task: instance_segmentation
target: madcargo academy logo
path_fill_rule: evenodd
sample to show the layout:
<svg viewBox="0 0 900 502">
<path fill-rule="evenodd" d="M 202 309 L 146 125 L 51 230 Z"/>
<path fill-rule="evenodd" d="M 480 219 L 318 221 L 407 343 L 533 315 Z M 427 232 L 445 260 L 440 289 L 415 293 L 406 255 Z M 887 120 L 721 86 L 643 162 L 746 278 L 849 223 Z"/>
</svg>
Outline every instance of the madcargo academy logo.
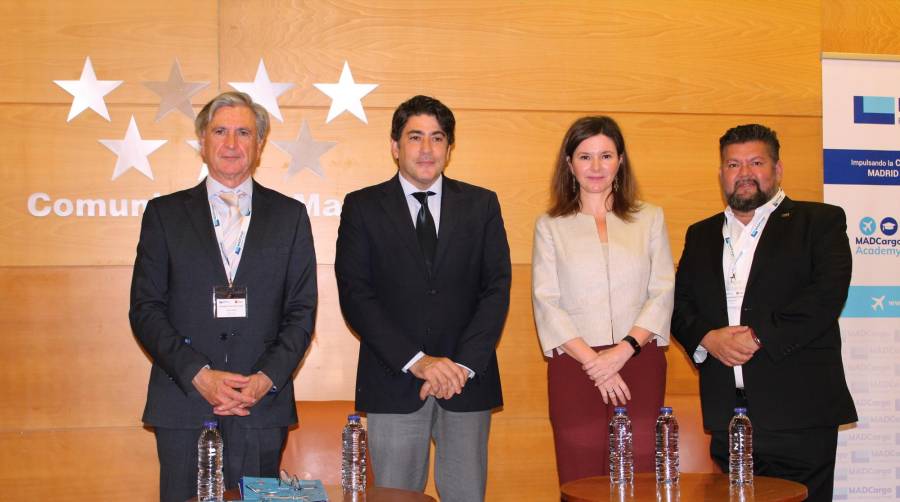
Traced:
<svg viewBox="0 0 900 502">
<path fill-rule="evenodd" d="M 898 228 L 898 223 L 896 219 L 890 216 L 883 217 L 879 220 L 871 216 L 866 216 L 860 219 L 858 226 L 859 232 L 863 235 L 855 236 L 855 242 L 856 246 L 855 253 L 859 255 L 887 255 L 900 257 L 900 239 L 896 235 Z"/>
<path fill-rule="evenodd" d="M 29 215 L 40 218 L 54 215 L 60 217 L 118 217 L 141 216 L 149 199 L 105 198 L 90 197 L 80 198 L 54 197 L 45 192 L 37 191 L 28 196 L 26 205 Z M 100 143 L 117 156 L 111 179 L 112 182 L 132 169 L 154 181 L 149 156 L 168 142 L 162 139 L 146 140 L 142 138 L 136 120 L 132 114 L 123 139 L 99 139 Z M 87 57 L 79 80 L 55 80 L 55 84 L 74 97 L 67 119 L 69 123 L 88 108 L 105 119 L 110 120 L 104 97 L 121 85 L 122 81 L 98 80 L 89 57 Z M 189 82 L 184 80 L 177 59 L 171 68 L 168 80 L 141 82 L 145 87 L 160 97 L 156 122 L 173 111 L 178 111 L 193 122 L 195 115 L 191 101 L 192 96 L 208 86 L 210 82 Z M 349 65 L 345 60 L 338 83 L 317 83 L 312 85 L 333 100 L 326 119 L 326 124 L 345 112 L 349 112 L 362 122 L 368 124 L 361 100 L 376 88 L 378 84 L 359 84 L 354 81 Z M 313 139 L 308 123 L 303 120 L 296 141 L 271 141 L 291 158 L 284 179 L 292 177 L 305 168 L 321 177 L 325 177 L 319 158 L 338 143 L 331 141 L 317 141 Z M 278 97 L 292 87 L 294 83 L 272 82 L 261 58 L 253 82 L 228 82 L 229 86 L 250 95 L 255 102 L 263 106 L 274 119 L 284 123 L 278 104 Z M 338 199 L 321 197 L 318 193 L 306 194 L 293 194 L 294 198 L 306 204 L 310 216 L 339 216 L 342 206 Z M 198 180 L 207 175 L 206 165 L 201 165 Z M 199 149 L 195 141 L 187 141 L 192 148 Z"/>
</svg>

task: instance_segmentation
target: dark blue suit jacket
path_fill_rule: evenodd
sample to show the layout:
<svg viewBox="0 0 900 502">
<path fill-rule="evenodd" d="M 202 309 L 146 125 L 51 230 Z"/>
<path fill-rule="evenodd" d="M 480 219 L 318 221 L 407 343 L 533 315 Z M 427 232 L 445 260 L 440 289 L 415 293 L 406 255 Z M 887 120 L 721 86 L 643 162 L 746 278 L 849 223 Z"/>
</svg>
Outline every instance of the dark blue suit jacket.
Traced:
<svg viewBox="0 0 900 502">
<path fill-rule="evenodd" d="M 228 284 L 217 242 L 204 181 L 193 188 L 153 199 L 148 204 L 143 217 L 132 282 L 130 320 L 134 334 L 153 362 L 143 420 L 148 425 L 175 428 L 201 428 L 203 420 L 212 416 L 212 406 L 193 388 L 192 379 L 203 366 L 247 375 L 261 370 L 274 382 L 277 391 L 266 396 L 252 408 L 251 416 L 239 418 L 246 427 L 270 427 L 291 425 L 297 421 L 292 382 L 293 375 L 309 344 L 313 328 L 317 296 L 315 255 L 309 221 L 304 204 L 253 182 L 252 217 L 242 256 L 234 283 L 248 288 L 248 317 L 239 319 L 217 319 L 212 316 L 212 293 L 214 287 Z"/>
<path fill-rule="evenodd" d="M 356 390 L 356 405 L 359 410 L 378 413 L 408 413 L 419 409 L 423 403 L 418 396 L 422 381 L 401 369 L 419 350 L 431 356 L 447 357 L 473 370 L 477 376 L 467 382 L 461 394 L 438 402 L 444 408 L 453 411 L 476 411 L 492 409 L 502 404 L 500 380 L 495 350 L 508 312 L 511 275 L 509 248 L 497 198 L 493 192 L 444 177 L 438 241 L 432 275 L 427 273 L 410 214 L 399 180 L 396 176 L 389 181 L 348 194 L 343 207 L 337 242 L 335 268 L 341 305 L 346 321 L 361 339 Z"/>
</svg>

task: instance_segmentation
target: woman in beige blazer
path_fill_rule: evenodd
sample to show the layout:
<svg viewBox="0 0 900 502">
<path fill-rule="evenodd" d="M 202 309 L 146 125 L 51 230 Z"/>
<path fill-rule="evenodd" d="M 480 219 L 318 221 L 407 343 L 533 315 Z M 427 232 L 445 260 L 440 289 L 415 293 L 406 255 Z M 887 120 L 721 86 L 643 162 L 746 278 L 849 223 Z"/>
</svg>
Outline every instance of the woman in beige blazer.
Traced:
<svg viewBox="0 0 900 502">
<path fill-rule="evenodd" d="M 636 472 L 654 471 L 654 424 L 665 393 L 666 362 L 662 347 L 668 345 L 673 302 L 674 268 L 662 209 L 637 200 L 637 187 L 620 128 L 609 116 L 579 118 L 570 128 L 562 142 L 552 183 L 551 209 L 536 222 L 533 256 L 533 305 L 540 342 L 549 361 L 548 374 L 550 409 L 560 483 L 589 476 L 609 474 L 608 423 L 615 405 L 626 406 L 633 425 Z"/>
</svg>

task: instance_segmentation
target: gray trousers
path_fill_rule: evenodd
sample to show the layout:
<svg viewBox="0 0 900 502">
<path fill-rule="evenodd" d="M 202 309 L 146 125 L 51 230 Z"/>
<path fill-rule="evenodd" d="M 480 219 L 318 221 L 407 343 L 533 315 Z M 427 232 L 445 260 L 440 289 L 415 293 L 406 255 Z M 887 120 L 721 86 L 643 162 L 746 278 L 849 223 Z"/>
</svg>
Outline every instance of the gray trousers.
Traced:
<svg viewBox="0 0 900 502">
<path fill-rule="evenodd" d="M 487 471 L 487 445 L 491 416 L 490 410 L 474 412 L 450 412 L 439 406 L 434 397 L 428 397 L 423 407 L 418 411 L 408 414 L 368 414 L 369 449 L 376 486 L 406 489 L 423 492 L 427 481 L 431 439 L 435 441 L 435 483 L 442 502 L 480 502 L 484 500 Z"/>
</svg>

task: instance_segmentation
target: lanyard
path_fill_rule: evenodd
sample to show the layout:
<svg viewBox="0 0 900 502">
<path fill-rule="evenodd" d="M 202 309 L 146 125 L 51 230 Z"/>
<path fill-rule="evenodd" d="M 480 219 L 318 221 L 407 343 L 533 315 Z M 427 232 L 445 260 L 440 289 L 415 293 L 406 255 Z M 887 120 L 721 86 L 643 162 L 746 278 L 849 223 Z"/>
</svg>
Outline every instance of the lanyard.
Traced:
<svg viewBox="0 0 900 502">
<path fill-rule="evenodd" d="M 230 252 L 225 249 L 223 240 L 224 238 L 222 226 L 214 205 L 210 202 L 211 211 L 218 245 L 223 261 L 229 286 L 232 285 L 237 268 L 244 245 L 245 239 L 250 222 L 250 216 L 252 211 L 248 210 L 247 214 L 243 216 L 241 227 L 241 232 L 234 248 Z"/>
<path fill-rule="evenodd" d="M 736 271 L 738 263 L 759 235 L 761 225 L 768 219 L 768 214 L 761 217 L 751 230 L 749 236 L 744 232 L 739 242 L 740 251 L 736 254 L 732 241 L 730 228 L 728 218 L 725 219 L 722 230 L 724 242 L 729 252 L 731 259 L 731 271 L 729 279 L 732 283 L 736 282 Z"/>
<path fill-rule="evenodd" d="M 732 241 L 728 216 L 724 218 L 722 231 L 724 243 L 728 250 L 731 258 L 731 271 L 729 279 L 734 284 L 737 280 L 736 273 L 738 264 L 743 257 L 761 233 L 761 227 L 767 220 L 770 215 L 778 207 L 785 197 L 784 191 L 781 188 L 772 200 L 764 206 L 758 208 L 755 216 L 760 218 L 751 229 L 749 235 L 744 231 L 738 243 L 739 251 L 736 255 L 734 245 Z"/>
</svg>

